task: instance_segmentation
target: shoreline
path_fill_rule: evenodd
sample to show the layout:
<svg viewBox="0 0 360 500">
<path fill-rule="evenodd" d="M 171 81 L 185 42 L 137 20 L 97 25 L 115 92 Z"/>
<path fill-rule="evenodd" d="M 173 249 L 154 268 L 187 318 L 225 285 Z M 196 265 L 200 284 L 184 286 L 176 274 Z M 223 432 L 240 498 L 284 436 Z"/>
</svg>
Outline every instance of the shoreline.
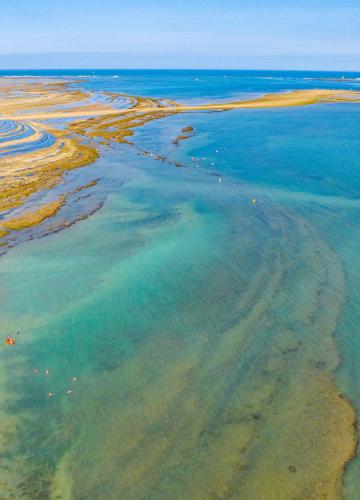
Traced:
<svg viewBox="0 0 360 500">
<path fill-rule="evenodd" d="M 25 79 L 19 79 L 11 86 L 11 80 L 0 79 L 0 122 L 15 122 L 14 132 L 21 126 L 29 133 L 12 137 L 11 132 L 0 133 L 0 166 L 3 173 L 0 183 L 2 193 L 0 197 L 0 217 L 3 212 L 0 236 L 2 248 L 7 237 L 11 237 L 12 232 L 10 228 L 22 228 L 22 219 L 33 221 L 32 226 L 40 224 L 43 219 L 39 217 L 29 217 L 26 213 L 13 217 L 12 210 L 21 207 L 31 194 L 59 185 L 66 170 L 89 165 L 100 156 L 100 146 L 104 144 L 120 143 L 133 146 L 131 139 L 136 129 L 151 121 L 182 113 L 210 111 L 225 111 L 239 109 L 262 109 L 303 106 L 321 103 L 360 102 L 360 92 L 335 90 L 300 90 L 266 95 L 252 99 L 242 101 L 193 105 L 183 105 L 169 99 L 141 97 L 111 93 L 111 102 L 101 103 L 97 102 L 94 93 L 67 88 L 71 82 L 30 82 Z M 56 128 L 48 126 L 45 122 L 57 119 L 75 120 Z M 129 107 L 117 109 L 113 106 L 117 96 L 127 100 Z M 42 146 L 43 137 L 52 138 L 53 144 Z M 147 152 L 152 158 L 164 161 L 162 157 Z M 70 107 L 54 111 L 54 106 L 66 106 Z M 11 149 L 1 158 L 1 152 L 7 148 Z M 179 141 L 188 137 L 179 135 Z"/>
</svg>

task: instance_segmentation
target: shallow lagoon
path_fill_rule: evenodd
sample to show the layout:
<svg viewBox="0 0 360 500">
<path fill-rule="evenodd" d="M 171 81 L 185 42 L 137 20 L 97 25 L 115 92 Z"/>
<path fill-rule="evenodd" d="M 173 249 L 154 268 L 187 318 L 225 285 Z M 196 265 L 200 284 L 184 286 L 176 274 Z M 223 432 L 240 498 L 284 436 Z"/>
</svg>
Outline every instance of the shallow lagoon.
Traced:
<svg viewBox="0 0 360 500">
<path fill-rule="evenodd" d="M 105 153 L 95 166 L 79 170 L 79 176 L 92 169 L 102 180 L 92 188 L 92 198 L 102 202 L 99 211 L 65 230 L 17 246 L 0 259 L 0 307 L 3 332 L 20 331 L 15 351 L 0 350 L 5 385 L 2 394 L 4 491 L 31 498 L 279 498 L 316 498 L 325 480 L 332 495 L 341 460 L 347 461 L 353 445 L 352 406 L 360 410 L 357 325 L 360 277 L 358 255 L 359 202 L 358 164 L 360 145 L 358 119 L 359 105 L 325 105 L 298 109 L 186 114 L 154 122 L 136 131 L 136 146 L 178 160 L 187 167 L 179 168 L 147 158 L 123 146 Z M 357 499 L 360 493 L 358 459 L 346 470 L 344 491 L 346 498 Z M 195 136 L 175 146 L 172 141 L 187 124 L 195 127 Z"/>
</svg>

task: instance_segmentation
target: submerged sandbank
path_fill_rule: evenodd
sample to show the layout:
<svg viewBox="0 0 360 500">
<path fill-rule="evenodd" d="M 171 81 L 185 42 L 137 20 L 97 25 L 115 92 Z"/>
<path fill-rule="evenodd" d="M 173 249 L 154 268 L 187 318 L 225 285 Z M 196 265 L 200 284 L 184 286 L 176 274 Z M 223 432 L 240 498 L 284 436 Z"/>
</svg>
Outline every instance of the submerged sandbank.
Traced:
<svg viewBox="0 0 360 500">
<path fill-rule="evenodd" d="M 52 434 L 47 412 L 39 413 L 47 431 L 38 437 L 40 422 L 22 422 L 19 449 L 23 467 L 19 467 L 22 492 L 48 496 L 50 482 L 55 496 L 68 490 L 75 498 L 89 497 L 103 485 L 130 498 L 160 498 L 165 490 L 186 498 L 216 497 L 269 499 L 308 498 L 340 498 L 343 469 L 352 457 L 356 446 L 355 413 L 334 382 L 334 373 L 339 363 L 334 337 L 344 297 L 345 275 L 338 257 L 306 220 L 278 206 L 256 204 L 249 209 L 237 204 L 227 211 L 220 202 L 221 227 L 230 226 L 222 247 L 209 266 L 207 275 L 198 272 L 222 238 L 207 241 L 205 230 L 189 249 L 195 227 L 210 225 L 203 213 L 177 206 L 181 238 L 162 246 L 160 234 L 152 227 L 150 250 L 128 259 L 123 270 L 117 248 L 109 261 L 117 261 L 108 276 L 100 276 L 94 291 L 87 288 L 81 303 L 68 299 L 72 309 L 54 321 L 50 310 L 40 348 L 50 358 L 54 344 L 62 346 L 68 360 L 74 341 L 84 342 L 74 356 L 84 352 L 92 359 L 104 352 L 103 371 L 93 376 L 87 371 L 72 409 L 75 414 L 61 414 L 59 393 L 50 402 L 61 422 Z M 154 120 L 182 112 L 305 105 L 317 102 L 353 102 L 359 94 L 328 91 L 301 91 L 235 103 L 185 107 L 170 101 L 132 97 L 127 110 L 89 108 L 89 104 L 65 110 L 33 112 L 34 100 L 17 101 L 15 117 L 24 116 L 34 132 L 33 148 L 3 158 L 5 194 L 2 207 L 5 213 L 3 235 L 27 229 L 58 213 L 65 198 L 28 210 L 27 197 L 61 184 L 66 169 L 89 164 L 99 155 L 99 142 L 109 145 L 114 142 L 130 145 L 135 128 Z M 142 302 L 135 315 L 146 318 L 145 338 L 139 338 L 136 357 L 123 357 L 118 338 L 132 331 L 131 318 L 122 332 L 110 336 L 134 305 L 133 284 L 137 284 L 156 299 Z M 88 117 L 84 121 L 73 121 L 66 131 L 33 121 L 33 117 Z M 188 325 L 171 327 L 179 309 L 194 329 L 190 338 Z M 103 251 L 116 237 L 101 232 L 101 222 L 93 240 L 104 238 Z M 33 451 L 50 436 L 51 444 L 34 460 Z M 187 249 L 191 256 L 175 281 L 176 270 Z M 47 131 L 54 141 L 42 148 L 37 144 Z M 78 322 L 71 319 L 75 316 L 90 322 L 85 336 Z M 259 245 L 244 251 L 244 242 L 252 242 L 255 234 L 259 236 Z M 157 322 L 159 303 L 165 309 L 163 329 Z M 222 309 L 232 291 L 235 305 Z M 183 286 L 184 294 L 177 303 L 173 293 Z M 241 274 L 256 256 L 252 272 Z M 30 357 L 38 362 L 36 341 Z M 293 321 L 290 329 L 288 318 L 279 313 L 285 309 Z M 60 457 L 64 446 L 68 452 L 58 463 L 53 456 Z M 88 411 L 96 402 L 103 411 Z M 65 248 L 69 253 L 68 265 L 73 261 L 72 249 Z M 46 398 L 34 385 L 34 395 Z M 9 433 L 13 447 L 18 435 Z M 19 148 L 32 143 L 29 139 L 18 144 Z M 290 299 L 303 292 L 297 304 Z M 166 284 L 159 301 L 160 283 Z M 81 437 L 74 428 L 80 423 Z M 84 453 L 83 442 L 92 453 Z M 22 105 L 28 113 L 19 114 Z M 83 186 L 92 188 L 95 180 Z"/>
</svg>

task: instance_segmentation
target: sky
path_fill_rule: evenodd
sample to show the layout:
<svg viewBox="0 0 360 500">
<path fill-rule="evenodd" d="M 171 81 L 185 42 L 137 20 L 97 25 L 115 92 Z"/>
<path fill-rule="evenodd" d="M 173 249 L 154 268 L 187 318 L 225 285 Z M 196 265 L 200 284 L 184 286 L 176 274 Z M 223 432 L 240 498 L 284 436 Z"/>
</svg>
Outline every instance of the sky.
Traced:
<svg viewBox="0 0 360 500">
<path fill-rule="evenodd" d="M 0 69 L 31 68 L 161 68 L 268 69 L 360 70 L 360 0 L 125 0 L 2 0 L 0 7 Z"/>
</svg>

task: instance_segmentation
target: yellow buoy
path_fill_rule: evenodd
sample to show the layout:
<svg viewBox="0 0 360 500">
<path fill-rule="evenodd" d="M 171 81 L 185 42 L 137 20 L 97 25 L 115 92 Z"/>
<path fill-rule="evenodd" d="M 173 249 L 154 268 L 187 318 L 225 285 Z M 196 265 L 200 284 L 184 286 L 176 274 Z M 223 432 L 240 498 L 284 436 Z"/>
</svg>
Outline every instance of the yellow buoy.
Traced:
<svg viewBox="0 0 360 500">
<path fill-rule="evenodd" d="M 256 198 L 252 198 L 251 202 L 253 203 L 251 204 L 256 204 L 257 200 Z"/>
</svg>

